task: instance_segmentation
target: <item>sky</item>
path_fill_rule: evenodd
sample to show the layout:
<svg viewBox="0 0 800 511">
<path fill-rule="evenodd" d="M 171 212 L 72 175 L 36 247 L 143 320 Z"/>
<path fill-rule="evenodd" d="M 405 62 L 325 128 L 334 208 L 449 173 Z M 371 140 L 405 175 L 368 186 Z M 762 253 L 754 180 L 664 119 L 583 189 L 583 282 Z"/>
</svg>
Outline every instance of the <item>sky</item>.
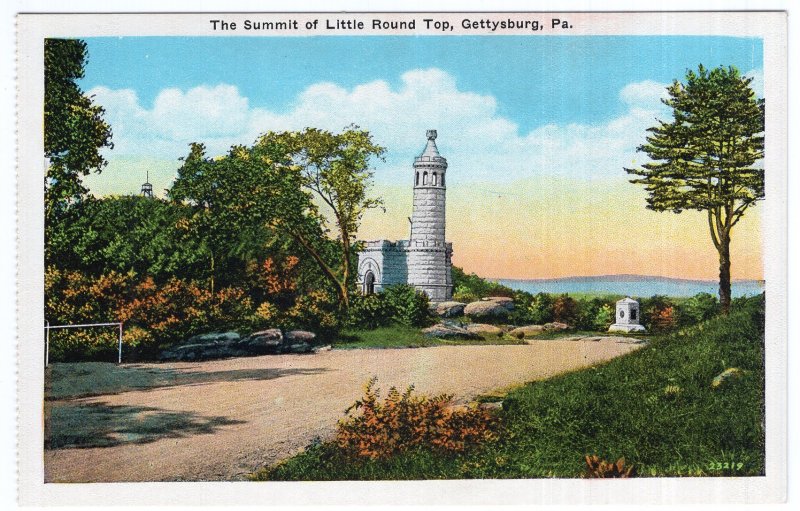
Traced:
<svg viewBox="0 0 800 511">
<path fill-rule="evenodd" d="M 191 142 L 203 142 L 212 154 L 223 154 L 232 144 L 250 144 L 264 131 L 297 130 L 312 126 L 338 131 L 353 123 L 369 130 L 387 152 L 385 163 L 376 161 L 373 194 L 384 198 L 387 211 L 373 210 L 364 218 L 360 239 L 407 238 L 413 158 L 424 149 L 426 129 L 438 129 L 438 149 L 448 160 L 447 235 L 454 245 L 453 263 L 487 278 L 537 278 L 628 273 L 715 280 L 719 266 L 703 214 L 656 213 L 645 209 L 645 191 L 629 182 L 623 167 L 641 164 L 647 157 L 635 151 L 656 119 L 670 119 L 670 111 L 660 103 L 667 85 L 701 63 L 707 67 L 732 65 L 753 78 L 755 92 L 763 96 L 763 51 L 761 39 L 725 37 L 513 36 L 464 36 L 330 37 L 173 37 L 87 38 L 89 58 L 81 87 L 104 107 L 114 134 L 114 149 L 104 153 L 110 164 L 102 173 L 85 179 L 95 195 L 137 193 L 148 172 L 158 194 L 168 188 Z M 735 228 L 732 247 L 733 278 L 763 278 L 760 212 L 757 206 Z"/>
</svg>

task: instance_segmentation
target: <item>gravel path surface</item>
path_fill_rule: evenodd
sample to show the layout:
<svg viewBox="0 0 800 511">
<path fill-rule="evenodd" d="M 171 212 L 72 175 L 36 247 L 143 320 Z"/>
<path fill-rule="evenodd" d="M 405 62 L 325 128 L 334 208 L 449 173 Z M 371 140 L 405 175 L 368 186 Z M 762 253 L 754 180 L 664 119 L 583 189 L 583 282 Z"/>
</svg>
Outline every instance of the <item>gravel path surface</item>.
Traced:
<svg viewBox="0 0 800 511">
<path fill-rule="evenodd" d="M 153 375 L 151 386 L 91 397 L 50 400 L 46 402 L 50 444 L 45 451 L 45 482 L 67 482 L 240 480 L 260 467 L 295 454 L 317 437 L 329 438 L 345 408 L 361 396 L 363 384 L 374 374 L 384 392 L 392 385 L 402 388 L 413 383 L 418 391 L 428 393 L 452 393 L 461 403 L 492 390 L 551 376 L 604 361 L 638 348 L 634 339 L 609 337 L 566 340 L 541 341 L 526 345 L 455 346 L 411 349 L 334 350 L 310 355 L 265 356 L 194 363 L 140 364 L 124 366 L 125 371 L 138 377 Z"/>
</svg>

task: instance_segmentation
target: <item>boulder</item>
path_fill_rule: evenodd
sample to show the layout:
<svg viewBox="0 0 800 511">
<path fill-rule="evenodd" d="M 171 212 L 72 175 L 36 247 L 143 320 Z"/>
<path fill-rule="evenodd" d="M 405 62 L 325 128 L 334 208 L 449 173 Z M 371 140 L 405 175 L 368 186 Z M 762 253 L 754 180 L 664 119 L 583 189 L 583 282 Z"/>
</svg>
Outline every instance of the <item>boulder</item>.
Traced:
<svg viewBox="0 0 800 511">
<path fill-rule="evenodd" d="M 255 332 L 244 338 L 240 338 L 239 334 L 232 332 L 204 334 L 192 337 L 184 343 L 176 345 L 160 353 L 157 359 L 165 361 L 170 360 L 191 361 L 270 354 L 293 353 L 309 353 L 314 351 L 314 342 L 316 334 L 308 331 L 296 330 L 287 332 L 285 336 L 280 329 L 273 328 Z"/>
<path fill-rule="evenodd" d="M 181 361 L 204 360 L 216 358 L 224 358 L 248 355 L 248 353 L 237 346 L 241 339 L 237 332 L 223 332 L 221 333 L 208 333 L 193 336 L 159 353 L 158 359 L 164 361 L 174 360 Z"/>
<path fill-rule="evenodd" d="M 510 311 L 514 311 L 514 303 L 513 298 L 507 297 L 486 297 L 480 301 L 488 301 L 500 304 L 501 305 Z"/>
<path fill-rule="evenodd" d="M 426 336 L 441 339 L 452 339 L 475 340 L 483 339 L 482 337 L 476 333 L 471 332 L 465 328 L 455 325 L 441 323 L 421 330 L 421 333 Z"/>
<path fill-rule="evenodd" d="M 189 338 L 185 344 L 226 344 L 235 342 L 240 340 L 240 335 L 236 332 L 224 332 L 220 333 L 208 333 L 196 335 Z"/>
<path fill-rule="evenodd" d="M 520 339 L 525 338 L 534 337 L 546 331 L 543 325 L 528 325 L 516 328 L 507 333 L 511 336 Z"/>
<path fill-rule="evenodd" d="M 508 316 L 509 310 L 505 305 L 494 301 L 484 300 L 467 304 L 464 310 L 465 315 L 472 318 L 503 319 Z"/>
<path fill-rule="evenodd" d="M 295 342 L 297 343 L 288 344 L 284 346 L 284 353 L 310 353 L 314 351 L 312 345 L 306 342 Z"/>
<path fill-rule="evenodd" d="M 466 304 L 461 302 L 453 301 L 447 301 L 436 304 L 435 312 L 438 316 L 447 318 L 451 317 L 455 317 L 463 315 Z"/>
<path fill-rule="evenodd" d="M 307 343 L 313 343 L 316 337 L 315 333 L 309 331 L 297 330 L 288 331 L 285 335 L 285 339 L 288 344 L 294 344 L 302 342 Z"/>
<path fill-rule="evenodd" d="M 544 330 L 548 332 L 556 331 L 560 331 L 567 330 L 571 328 L 568 324 L 559 322 L 553 322 L 542 325 Z"/>
<path fill-rule="evenodd" d="M 243 350 L 231 344 L 184 344 L 161 352 L 157 358 L 162 361 L 193 361 L 246 356 L 251 354 L 247 351 Z"/>
<path fill-rule="evenodd" d="M 475 333 L 484 337 L 488 336 L 497 337 L 501 337 L 504 333 L 502 329 L 497 326 L 487 324 L 475 323 L 466 325 L 466 330 L 470 332 Z"/>
<path fill-rule="evenodd" d="M 282 332 L 278 329 L 274 328 L 261 331 L 255 332 L 240 341 L 236 346 L 254 354 L 262 354 L 281 353 L 284 340 Z"/>
</svg>

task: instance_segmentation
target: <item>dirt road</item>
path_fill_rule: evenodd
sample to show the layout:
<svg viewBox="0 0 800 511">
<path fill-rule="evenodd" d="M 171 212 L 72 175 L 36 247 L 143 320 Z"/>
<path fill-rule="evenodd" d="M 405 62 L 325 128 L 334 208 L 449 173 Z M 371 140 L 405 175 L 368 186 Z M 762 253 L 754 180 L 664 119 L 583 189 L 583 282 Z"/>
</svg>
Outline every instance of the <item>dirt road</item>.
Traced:
<svg viewBox="0 0 800 511">
<path fill-rule="evenodd" d="M 600 341 L 573 340 L 541 341 L 528 345 L 455 346 L 411 349 L 336 350 L 310 355 L 290 355 L 243 358 L 197 363 L 141 364 L 127 366 L 70 364 L 56 365 L 50 379 L 62 380 L 51 384 L 53 398 L 45 404 L 50 443 L 45 451 L 45 480 L 49 482 L 81 482 L 205 480 L 240 480 L 252 471 L 298 452 L 316 437 L 329 438 L 347 406 L 361 396 L 363 384 L 373 375 L 378 377 L 378 386 L 384 390 L 393 385 L 402 388 L 413 383 L 419 392 L 454 394 L 460 402 L 491 390 L 538 379 L 604 361 L 638 348 L 630 339 L 606 338 Z M 73 390 L 57 390 L 68 380 Z M 91 397 L 70 397 L 70 395 L 100 393 Z"/>
</svg>

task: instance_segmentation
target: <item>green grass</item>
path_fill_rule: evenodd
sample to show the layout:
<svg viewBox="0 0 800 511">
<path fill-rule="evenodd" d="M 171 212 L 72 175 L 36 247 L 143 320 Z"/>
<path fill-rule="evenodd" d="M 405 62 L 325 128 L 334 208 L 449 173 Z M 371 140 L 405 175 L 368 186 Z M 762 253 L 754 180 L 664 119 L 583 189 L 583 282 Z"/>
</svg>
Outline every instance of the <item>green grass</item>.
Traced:
<svg viewBox="0 0 800 511">
<path fill-rule="evenodd" d="M 490 336 L 483 340 L 446 340 L 427 337 L 421 333 L 419 328 L 402 325 L 393 325 L 369 330 L 352 329 L 343 331 L 332 343 L 333 347 L 340 349 L 387 348 L 410 348 L 453 345 L 517 344 L 525 344 L 524 342 L 507 336 L 501 338 Z"/>
<path fill-rule="evenodd" d="M 595 454 L 612 461 L 622 457 L 635 466 L 639 476 L 750 476 L 764 474 L 764 376 L 763 301 L 753 298 L 742 309 L 671 335 L 652 337 L 647 347 L 604 364 L 517 388 L 506 394 L 500 415 L 505 428 L 498 440 L 462 454 L 446 456 L 421 449 L 385 460 L 375 461 L 346 459 L 333 444 L 321 443 L 271 469 L 265 469 L 253 475 L 256 480 L 330 480 L 581 477 L 585 467 L 584 455 Z M 715 389 L 710 386 L 714 377 L 730 366 L 742 369 L 745 375 Z"/>
</svg>

